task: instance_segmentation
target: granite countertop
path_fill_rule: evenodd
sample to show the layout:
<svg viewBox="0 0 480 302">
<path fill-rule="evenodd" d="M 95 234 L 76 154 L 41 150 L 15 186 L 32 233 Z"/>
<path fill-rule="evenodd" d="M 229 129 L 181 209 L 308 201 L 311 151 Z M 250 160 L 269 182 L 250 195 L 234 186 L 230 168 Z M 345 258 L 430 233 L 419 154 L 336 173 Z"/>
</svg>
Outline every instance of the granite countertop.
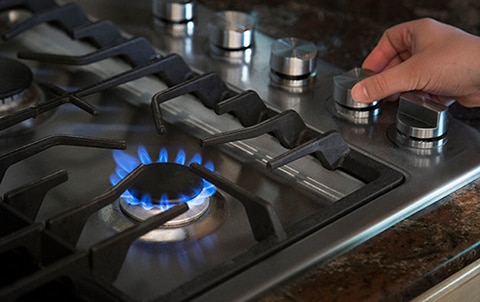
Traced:
<svg viewBox="0 0 480 302">
<path fill-rule="evenodd" d="M 480 246 L 480 178 L 431 206 L 408 218 L 334 260 L 315 267 L 267 293 L 259 301 L 404 301 L 413 298 L 479 258 Z M 397 23 L 421 17 L 432 17 L 459 27 L 474 34 L 480 34 L 480 2 L 471 0 L 436 1 L 430 0 L 417 1 L 403 0 L 395 2 L 375 0 L 341 0 L 336 2 L 324 0 L 296 0 L 287 2 L 271 0 L 230 0 L 219 2 L 211 0 L 199 1 L 214 10 L 238 10 L 248 12 L 257 17 L 257 29 L 275 38 L 292 36 L 315 42 L 321 58 L 338 66 L 348 69 L 361 65 L 362 60 L 374 46 L 385 29 Z M 480 108 L 465 108 L 456 104 L 449 109 L 452 115 L 480 130 Z"/>
<path fill-rule="evenodd" d="M 417 296 L 457 271 L 479 258 L 480 220 L 480 179 L 477 180 L 422 211 L 401 222 L 331 262 L 314 268 L 268 293 L 258 300 L 265 302 L 290 301 L 349 301 L 407 301 Z"/>
</svg>

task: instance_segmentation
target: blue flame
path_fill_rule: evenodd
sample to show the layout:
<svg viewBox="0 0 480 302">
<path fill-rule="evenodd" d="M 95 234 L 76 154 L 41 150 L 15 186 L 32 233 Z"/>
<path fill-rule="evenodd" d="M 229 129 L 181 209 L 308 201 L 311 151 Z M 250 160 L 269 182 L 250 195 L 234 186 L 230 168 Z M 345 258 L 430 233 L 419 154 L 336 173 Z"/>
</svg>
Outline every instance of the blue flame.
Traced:
<svg viewBox="0 0 480 302">
<path fill-rule="evenodd" d="M 152 158 L 144 146 L 140 146 L 137 152 L 138 156 L 136 157 L 120 150 L 113 150 L 113 157 L 117 165 L 115 173 L 110 176 L 110 181 L 112 185 L 116 185 L 137 167 L 141 164 L 164 163 L 171 162 L 182 165 L 189 165 L 192 163 L 196 163 L 202 165 L 211 171 L 214 171 L 214 167 L 213 163 L 209 161 L 204 163 L 201 155 L 197 153 L 193 156 L 191 160 L 187 162 L 187 157 L 184 150 L 180 149 L 177 153 L 174 160 L 169 161 L 169 155 L 166 148 L 162 148 L 159 153 L 157 161 L 153 161 Z M 150 195 L 146 194 L 139 199 L 135 197 L 128 189 L 121 196 L 127 203 L 133 206 L 141 205 L 146 210 L 157 208 L 164 211 L 172 207 L 166 195 L 162 196 L 159 203 L 153 203 Z M 208 181 L 203 180 L 203 186 L 202 190 L 197 196 L 190 200 L 185 196 L 180 196 L 179 198 L 180 202 L 187 202 L 190 206 L 201 205 L 205 200 L 216 192 L 216 187 Z"/>
</svg>

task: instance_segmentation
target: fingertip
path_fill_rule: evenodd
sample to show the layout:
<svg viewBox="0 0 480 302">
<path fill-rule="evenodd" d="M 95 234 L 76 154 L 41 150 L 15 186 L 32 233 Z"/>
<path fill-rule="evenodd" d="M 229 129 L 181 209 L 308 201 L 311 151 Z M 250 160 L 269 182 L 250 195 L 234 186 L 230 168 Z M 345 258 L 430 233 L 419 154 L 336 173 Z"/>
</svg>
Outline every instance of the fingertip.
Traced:
<svg viewBox="0 0 480 302">
<path fill-rule="evenodd" d="M 351 92 L 352 99 L 357 102 L 368 102 L 369 98 L 369 95 L 367 90 L 365 86 L 362 82 L 358 82 L 360 83 L 355 84 L 352 89 Z"/>
</svg>

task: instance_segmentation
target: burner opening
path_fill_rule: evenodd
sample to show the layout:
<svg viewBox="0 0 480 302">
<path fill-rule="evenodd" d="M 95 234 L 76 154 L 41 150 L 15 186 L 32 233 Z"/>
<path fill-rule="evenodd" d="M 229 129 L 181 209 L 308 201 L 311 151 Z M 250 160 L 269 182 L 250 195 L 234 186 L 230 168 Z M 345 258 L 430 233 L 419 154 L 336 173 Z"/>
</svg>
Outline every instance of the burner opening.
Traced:
<svg viewBox="0 0 480 302">
<path fill-rule="evenodd" d="M 133 187 L 129 190 L 135 198 L 142 199 L 143 195 L 147 194 L 151 197 L 152 203 L 160 204 L 162 200 L 167 200 L 171 203 L 191 200 L 192 199 L 199 195 L 203 188 L 203 182 L 202 178 L 191 172 L 189 168 L 186 166 L 174 163 L 153 163 L 146 166 L 146 170 L 142 173 Z"/>
</svg>

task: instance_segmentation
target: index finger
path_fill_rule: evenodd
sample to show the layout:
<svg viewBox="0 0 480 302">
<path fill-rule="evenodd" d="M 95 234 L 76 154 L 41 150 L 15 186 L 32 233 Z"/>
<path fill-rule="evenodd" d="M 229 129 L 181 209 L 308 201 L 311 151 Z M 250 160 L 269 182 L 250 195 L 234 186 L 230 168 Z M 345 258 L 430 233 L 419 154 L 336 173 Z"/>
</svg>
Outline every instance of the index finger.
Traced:
<svg viewBox="0 0 480 302">
<path fill-rule="evenodd" d="M 411 28 L 414 21 L 411 22 L 403 23 L 392 27 L 386 30 L 375 47 L 363 62 L 362 67 L 373 71 L 377 73 L 381 71 L 388 66 L 395 65 L 401 62 L 411 55 L 412 43 L 412 32 Z"/>
</svg>

